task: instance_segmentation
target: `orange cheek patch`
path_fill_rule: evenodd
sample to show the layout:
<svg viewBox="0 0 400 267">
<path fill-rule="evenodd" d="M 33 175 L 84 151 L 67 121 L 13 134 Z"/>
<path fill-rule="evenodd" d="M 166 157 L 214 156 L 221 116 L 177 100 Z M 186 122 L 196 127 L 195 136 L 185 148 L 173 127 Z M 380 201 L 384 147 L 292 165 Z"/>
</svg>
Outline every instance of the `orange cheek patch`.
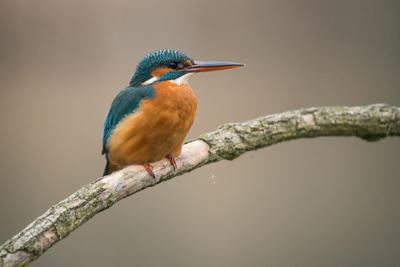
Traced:
<svg viewBox="0 0 400 267">
<path fill-rule="evenodd" d="M 160 77 L 166 74 L 167 73 L 171 72 L 172 70 L 171 68 L 163 67 L 159 68 L 158 68 L 151 72 L 151 75 L 154 77 Z"/>
<path fill-rule="evenodd" d="M 191 61 L 189 60 L 188 60 L 184 62 L 184 66 L 187 67 L 192 66 L 193 65 Z"/>
</svg>

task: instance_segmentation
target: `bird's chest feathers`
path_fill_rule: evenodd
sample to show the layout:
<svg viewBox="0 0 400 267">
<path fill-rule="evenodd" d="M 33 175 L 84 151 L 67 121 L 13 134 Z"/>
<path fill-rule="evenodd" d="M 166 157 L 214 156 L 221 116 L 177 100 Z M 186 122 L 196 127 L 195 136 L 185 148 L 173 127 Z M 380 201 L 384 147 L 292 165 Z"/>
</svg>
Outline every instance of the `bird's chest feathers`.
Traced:
<svg viewBox="0 0 400 267">
<path fill-rule="evenodd" d="M 115 130 L 111 138 L 108 146 L 109 150 L 109 159 L 116 164 L 123 165 L 134 163 L 140 163 L 157 161 L 169 154 L 176 156 L 180 154 L 181 148 L 185 137 L 193 123 L 196 111 L 196 98 L 192 89 L 187 85 L 177 85 L 171 82 L 165 82 L 154 85 L 155 92 L 155 98 L 143 100 L 138 111 L 125 118 Z"/>
<path fill-rule="evenodd" d="M 196 98 L 194 93 L 191 87 L 186 84 L 178 85 L 173 82 L 167 81 L 155 85 L 154 88 L 156 92 L 154 99 L 146 100 L 143 104 L 143 111 L 150 114 L 154 114 L 156 116 L 161 114 L 170 115 L 172 119 L 172 117 L 177 117 L 182 120 L 188 119 L 194 115 L 196 108 Z"/>
<path fill-rule="evenodd" d="M 157 140 L 165 145 L 182 142 L 190 128 L 194 120 L 197 105 L 195 95 L 192 89 L 187 85 L 178 85 L 172 82 L 167 81 L 154 85 L 155 92 L 155 98 L 143 101 L 142 110 L 141 108 L 142 119 L 146 121 L 143 128 L 147 128 L 148 139 L 157 142 Z"/>
</svg>

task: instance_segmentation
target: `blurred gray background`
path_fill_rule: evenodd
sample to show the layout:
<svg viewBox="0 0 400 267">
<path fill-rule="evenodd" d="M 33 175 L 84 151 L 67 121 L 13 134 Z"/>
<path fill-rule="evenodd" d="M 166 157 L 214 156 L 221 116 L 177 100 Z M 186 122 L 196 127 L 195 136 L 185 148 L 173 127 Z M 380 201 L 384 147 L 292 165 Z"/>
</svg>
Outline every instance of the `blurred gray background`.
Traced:
<svg viewBox="0 0 400 267">
<path fill-rule="evenodd" d="M 148 52 L 162 48 L 182 50 L 197 60 L 226 60 L 246 63 L 247 67 L 239 70 L 201 74 L 191 78 L 191 84 L 197 93 L 199 103 L 197 119 L 190 133 L 190 138 L 214 129 L 221 124 L 304 107 L 328 105 L 361 105 L 382 102 L 400 106 L 400 1 L 350 0 L 337 1 L 297 0 L 276 1 L 201 0 L 137 1 L 1 0 L 0 5 L 0 148 L 0 243 L 12 236 L 51 206 L 101 174 L 104 162 L 100 154 L 103 119 L 114 96 L 126 86 L 137 63 Z M 212 164 L 126 199 L 97 216 L 46 253 L 33 266 L 400 266 L 400 181 L 399 176 L 400 140 L 392 137 L 372 144 L 353 138 L 318 138 L 288 142 L 247 154 L 231 162 Z"/>
</svg>

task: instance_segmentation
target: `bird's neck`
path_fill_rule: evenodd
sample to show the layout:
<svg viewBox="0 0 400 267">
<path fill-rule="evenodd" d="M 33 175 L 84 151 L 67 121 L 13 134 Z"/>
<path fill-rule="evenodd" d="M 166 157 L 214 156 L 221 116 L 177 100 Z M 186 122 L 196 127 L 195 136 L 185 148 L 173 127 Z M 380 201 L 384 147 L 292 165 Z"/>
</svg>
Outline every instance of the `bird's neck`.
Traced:
<svg viewBox="0 0 400 267">
<path fill-rule="evenodd" d="M 161 82 L 169 81 L 178 85 L 183 85 L 188 84 L 188 80 L 191 75 L 193 75 L 193 73 L 178 72 L 169 72 L 161 76 L 154 75 L 149 79 L 141 83 L 142 87 L 144 85 L 149 85 Z"/>
<path fill-rule="evenodd" d="M 189 77 L 193 75 L 193 73 L 187 73 L 175 79 L 169 80 L 169 81 L 178 85 L 178 86 L 181 85 L 188 85 L 188 81 Z"/>
</svg>

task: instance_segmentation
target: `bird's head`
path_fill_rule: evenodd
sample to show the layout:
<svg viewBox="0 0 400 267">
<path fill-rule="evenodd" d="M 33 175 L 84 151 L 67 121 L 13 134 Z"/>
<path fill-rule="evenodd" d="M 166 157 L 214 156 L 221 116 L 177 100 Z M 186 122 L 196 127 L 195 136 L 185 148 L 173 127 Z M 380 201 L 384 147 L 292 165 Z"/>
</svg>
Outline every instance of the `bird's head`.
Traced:
<svg viewBox="0 0 400 267">
<path fill-rule="evenodd" d="M 216 61 L 195 61 L 191 58 L 183 53 L 175 50 L 165 49 L 153 52 L 147 55 L 140 61 L 130 82 L 130 86 L 138 86 L 151 84 L 160 81 L 174 80 L 178 83 L 185 83 L 188 77 L 195 73 L 202 72 L 213 71 L 237 68 L 245 65 L 240 63 Z"/>
</svg>

